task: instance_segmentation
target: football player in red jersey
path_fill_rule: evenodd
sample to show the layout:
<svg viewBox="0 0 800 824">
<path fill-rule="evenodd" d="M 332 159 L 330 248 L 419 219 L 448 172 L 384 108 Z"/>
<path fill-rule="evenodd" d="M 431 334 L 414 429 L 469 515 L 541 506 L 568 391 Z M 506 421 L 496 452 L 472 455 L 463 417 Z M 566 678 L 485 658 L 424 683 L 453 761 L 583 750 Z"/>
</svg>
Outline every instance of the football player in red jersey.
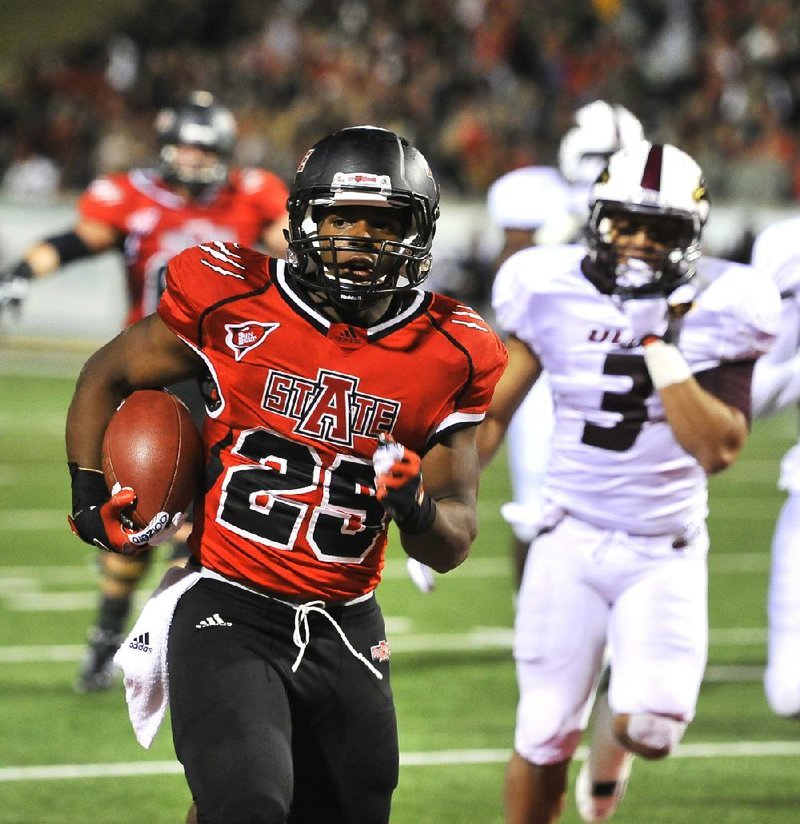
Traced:
<svg viewBox="0 0 800 824">
<path fill-rule="evenodd" d="M 392 131 L 366 126 L 345 129 L 321 140 L 302 158 L 290 190 L 288 259 L 273 259 L 234 243 L 212 242 L 188 250 L 170 261 L 158 311 L 133 325 L 90 358 L 78 381 L 67 419 L 67 447 L 73 484 L 73 527 L 83 540 L 120 552 L 135 552 L 138 540 L 118 517 L 128 498 L 108 493 L 99 470 L 102 434 L 118 402 L 134 389 L 206 377 L 205 495 L 196 502 L 190 566 L 169 571 L 114 659 L 124 668 L 130 716 L 139 741 L 148 747 L 169 702 L 174 744 L 195 801 L 188 821 L 386 824 L 398 775 L 398 739 L 389 676 L 390 645 L 374 593 L 381 577 L 390 518 L 395 521 L 406 553 L 442 574 L 464 562 L 475 536 L 478 463 L 475 434 L 506 361 L 505 348 L 490 326 L 468 306 L 419 288 L 428 273 L 439 202 L 438 186 L 422 153 Z"/>
<path fill-rule="evenodd" d="M 219 104 L 209 92 L 197 91 L 178 107 L 161 110 L 154 124 L 161 148 L 159 169 L 139 169 L 95 179 L 78 201 L 78 218 L 73 228 L 63 234 L 44 239 L 31 247 L 20 262 L 0 276 L 0 304 L 23 297 L 31 279 L 47 276 L 72 261 L 114 249 L 124 249 L 129 305 L 128 324 L 154 311 L 163 286 L 163 273 L 167 260 L 184 249 L 210 239 L 262 245 L 273 255 L 285 254 L 286 202 L 288 190 L 284 182 L 271 172 L 255 168 L 229 168 L 229 163 L 236 139 L 236 123 L 231 110 Z M 100 601 L 95 625 L 89 632 L 89 646 L 75 686 L 82 693 L 110 688 L 114 679 L 112 658 L 122 640 L 136 586 L 148 570 L 151 553 L 134 558 L 101 555 Z M 192 383 L 176 389 L 193 411 L 203 406 Z M 173 543 L 173 560 L 178 561 L 188 556 L 183 539 Z"/>
</svg>

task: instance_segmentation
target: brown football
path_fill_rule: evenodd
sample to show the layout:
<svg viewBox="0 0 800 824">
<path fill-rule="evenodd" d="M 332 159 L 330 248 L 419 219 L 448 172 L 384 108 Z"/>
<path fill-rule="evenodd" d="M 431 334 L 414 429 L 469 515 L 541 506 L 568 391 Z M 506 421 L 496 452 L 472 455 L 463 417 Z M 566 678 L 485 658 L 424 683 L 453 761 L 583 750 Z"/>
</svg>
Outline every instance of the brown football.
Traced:
<svg viewBox="0 0 800 824">
<path fill-rule="evenodd" d="M 105 432 L 102 450 L 102 466 L 109 491 L 117 482 L 124 487 L 131 487 L 137 495 L 137 503 L 131 518 L 136 527 L 145 527 L 157 513 L 164 511 L 172 515 L 186 511 L 201 487 L 204 462 L 202 440 L 188 409 L 175 395 L 165 390 L 147 390 L 133 392 L 114 413 Z"/>
</svg>

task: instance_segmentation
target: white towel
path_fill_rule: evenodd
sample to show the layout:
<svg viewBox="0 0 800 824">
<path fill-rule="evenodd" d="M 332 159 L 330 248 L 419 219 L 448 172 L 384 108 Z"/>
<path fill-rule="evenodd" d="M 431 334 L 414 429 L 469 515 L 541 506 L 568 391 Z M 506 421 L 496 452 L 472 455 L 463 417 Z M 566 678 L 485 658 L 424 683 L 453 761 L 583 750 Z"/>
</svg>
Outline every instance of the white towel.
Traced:
<svg viewBox="0 0 800 824">
<path fill-rule="evenodd" d="M 201 578 L 200 573 L 184 568 L 172 567 L 167 570 L 158 586 L 145 604 L 132 630 L 114 657 L 114 663 L 123 670 L 129 717 L 138 742 L 145 748 L 149 749 L 166 713 L 169 697 L 167 663 L 167 652 L 169 631 L 176 606 L 181 596 Z"/>
</svg>

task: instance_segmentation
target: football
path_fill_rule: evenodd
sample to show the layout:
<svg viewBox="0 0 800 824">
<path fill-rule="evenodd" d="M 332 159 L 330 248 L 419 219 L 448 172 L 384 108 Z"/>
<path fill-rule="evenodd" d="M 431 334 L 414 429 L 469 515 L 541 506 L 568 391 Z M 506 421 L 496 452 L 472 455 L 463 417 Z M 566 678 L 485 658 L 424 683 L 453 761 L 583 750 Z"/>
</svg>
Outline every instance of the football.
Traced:
<svg viewBox="0 0 800 824">
<path fill-rule="evenodd" d="M 188 409 L 174 394 L 166 390 L 140 390 L 131 394 L 116 410 L 105 432 L 102 449 L 102 465 L 107 487 L 111 490 L 115 483 L 132 488 L 137 495 L 137 504 L 130 517 L 135 527 L 141 528 L 147 525 L 156 514 L 163 511 L 173 515 L 186 511 L 201 487 L 204 462 L 202 439 Z"/>
</svg>

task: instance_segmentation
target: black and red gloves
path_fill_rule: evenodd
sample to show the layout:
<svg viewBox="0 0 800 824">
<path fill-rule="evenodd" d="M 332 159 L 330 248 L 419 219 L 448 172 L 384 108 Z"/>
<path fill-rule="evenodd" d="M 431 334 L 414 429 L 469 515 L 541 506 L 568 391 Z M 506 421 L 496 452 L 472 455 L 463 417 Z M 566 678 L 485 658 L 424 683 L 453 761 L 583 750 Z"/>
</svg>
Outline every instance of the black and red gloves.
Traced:
<svg viewBox="0 0 800 824">
<path fill-rule="evenodd" d="M 400 530 L 408 534 L 417 534 L 427 531 L 432 525 L 436 516 L 436 504 L 423 487 L 420 456 L 414 452 L 397 443 L 389 435 L 381 435 L 373 459 L 376 481 L 377 498 L 383 505 L 388 514 L 395 520 Z"/>
<path fill-rule="evenodd" d="M 129 487 L 113 489 L 110 497 L 102 471 L 82 468 L 71 462 L 69 468 L 72 481 L 72 515 L 68 517 L 69 526 L 74 534 L 85 542 L 107 551 L 127 555 L 135 555 L 167 540 L 175 534 L 185 518 L 183 514 L 172 517 L 167 512 L 158 512 L 143 529 L 136 529 L 128 516 L 133 510 L 137 501 L 135 491 Z"/>
</svg>

